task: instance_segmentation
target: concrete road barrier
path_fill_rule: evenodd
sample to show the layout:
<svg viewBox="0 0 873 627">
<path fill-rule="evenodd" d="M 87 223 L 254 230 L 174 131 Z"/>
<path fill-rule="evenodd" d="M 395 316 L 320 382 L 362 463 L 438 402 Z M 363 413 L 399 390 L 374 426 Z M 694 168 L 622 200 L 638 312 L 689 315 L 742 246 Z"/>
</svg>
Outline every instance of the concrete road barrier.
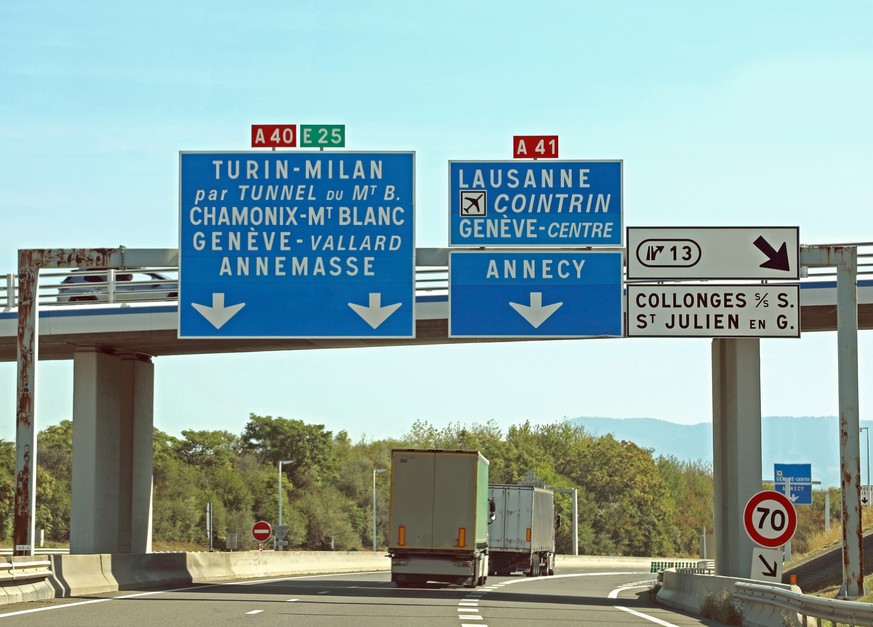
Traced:
<svg viewBox="0 0 873 627">
<path fill-rule="evenodd" d="M 111 568 L 104 568 L 104 561 L 112 558 L 108 555 L 93 554 L 95 555 L 51 555 L 52 567 L 52 575 L 48 580 L 55 591 L 55 597 L 65 597 L 85 595 L 118 590 L 118 583 L 111 574 Z"/>
<path fill-rule="evenodd" d="M 263 551 L 233 552 L 156 553 L 139 555 L 114 554 L 86 555 L 51 555 L 52 575 L 44 582 L 35 582 L 19 586 L 0 586 L 0 604 L 57 597 L 70 597 L 124 590 L 218 582 L 236 579 L 275 577 L 343 572 L 390 571 L 390 561 L 384 551 L 289 551 L 285 552 Z M 651 558 L 636 558 L 557 555 L 555 568 L 611 568 L 648 571 Z"/>
</svg>

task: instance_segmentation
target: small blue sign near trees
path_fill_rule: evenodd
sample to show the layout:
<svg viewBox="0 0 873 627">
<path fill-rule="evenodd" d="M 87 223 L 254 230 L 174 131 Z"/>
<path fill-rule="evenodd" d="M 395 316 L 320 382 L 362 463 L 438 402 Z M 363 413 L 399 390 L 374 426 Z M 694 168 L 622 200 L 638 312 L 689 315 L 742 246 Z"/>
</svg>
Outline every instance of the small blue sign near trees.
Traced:
<svg viewBox="0 0 873 627">
<path fill-rule="evenodd" d="M 788 497 L 794 505 L 812 504 L 812 489 L 811 464 L 785 464 L 775 463 L 774 468 L 774 478 L 775 490 Z M 786 493 L 786 485 L 790 485 L 790 493 Z"/>
</svg>

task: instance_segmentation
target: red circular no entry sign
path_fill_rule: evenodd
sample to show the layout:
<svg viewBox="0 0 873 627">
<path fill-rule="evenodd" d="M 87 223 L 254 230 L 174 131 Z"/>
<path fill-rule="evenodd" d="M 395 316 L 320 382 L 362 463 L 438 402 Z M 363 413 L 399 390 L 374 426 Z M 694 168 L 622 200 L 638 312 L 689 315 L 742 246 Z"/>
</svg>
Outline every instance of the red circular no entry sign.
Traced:
<svg viewBox="0 0 873 627">
<path fill-rule="evenodd" d="M 272 529 L 270 524 L 265 521 L 257 521 L 252 528 L 252 535 L 254 539 L 260 542 L 266 541 L 272 534 Z"/>
<path fill-rule="evenodd" d="M 774 548 L 779 547 L 787 543 L 795 533 L 797 525 L 797 515 L 793 504 L 786 496 L 779 492 L 773 491 L 763 491 L 754 495 L 747 503 L 744 510 L 743 519 L 745 529 L 750 538 L 759 545 L 768 548 Z"/>
</svg>

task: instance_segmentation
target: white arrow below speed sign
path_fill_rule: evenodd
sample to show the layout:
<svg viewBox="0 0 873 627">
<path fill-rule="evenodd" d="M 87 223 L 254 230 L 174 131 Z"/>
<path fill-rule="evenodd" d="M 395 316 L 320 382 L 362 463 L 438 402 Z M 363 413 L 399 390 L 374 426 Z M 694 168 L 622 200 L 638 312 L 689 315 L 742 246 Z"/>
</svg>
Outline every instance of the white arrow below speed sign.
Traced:
<svg viewBox="0 0 873 627">
<path fill-rule="evenodd" d="M 763 491 L 754 495 L 746 504 L 743 517 L 744 526 L 748 535 L 756 544 L 768 548 L 775 548 L 786 544 L 795 533 L 797 525 L 797 515 L 794 506 L 786 496 L 776 491 Z"/>
</svg>

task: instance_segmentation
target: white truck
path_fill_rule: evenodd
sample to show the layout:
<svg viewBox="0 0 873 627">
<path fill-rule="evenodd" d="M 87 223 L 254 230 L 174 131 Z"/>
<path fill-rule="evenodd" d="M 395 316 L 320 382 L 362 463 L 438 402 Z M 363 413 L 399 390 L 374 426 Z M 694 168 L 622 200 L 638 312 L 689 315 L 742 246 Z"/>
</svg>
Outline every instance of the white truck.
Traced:
<svg viewBox="0 0 873 627">
<path fill-rule="evenodd" d="M 503 484 L 491 484 L 489 488 L 489 499 L 495 505 L 495 519 L 489 530 L 489 573 L 493 575 L 506 575 L 519 570 L 530 576 L 553 575 L 555 560 L 555 528 L 554 493 L 550 490 L 529 485 Z"/>
<path fill-rule="evenodd" d="M 449 450 L 396 449 L 392 451 L 390 508 L 389 555 L 391 559 L 391 580 L 399 587 L 419 585 L 429 582 L 441 582 L 475 587 L 485 583 L 488 572 L 488 526 L 492 514 L 488 503 L 488 461 L 479 451 Z"/>
</svg>

